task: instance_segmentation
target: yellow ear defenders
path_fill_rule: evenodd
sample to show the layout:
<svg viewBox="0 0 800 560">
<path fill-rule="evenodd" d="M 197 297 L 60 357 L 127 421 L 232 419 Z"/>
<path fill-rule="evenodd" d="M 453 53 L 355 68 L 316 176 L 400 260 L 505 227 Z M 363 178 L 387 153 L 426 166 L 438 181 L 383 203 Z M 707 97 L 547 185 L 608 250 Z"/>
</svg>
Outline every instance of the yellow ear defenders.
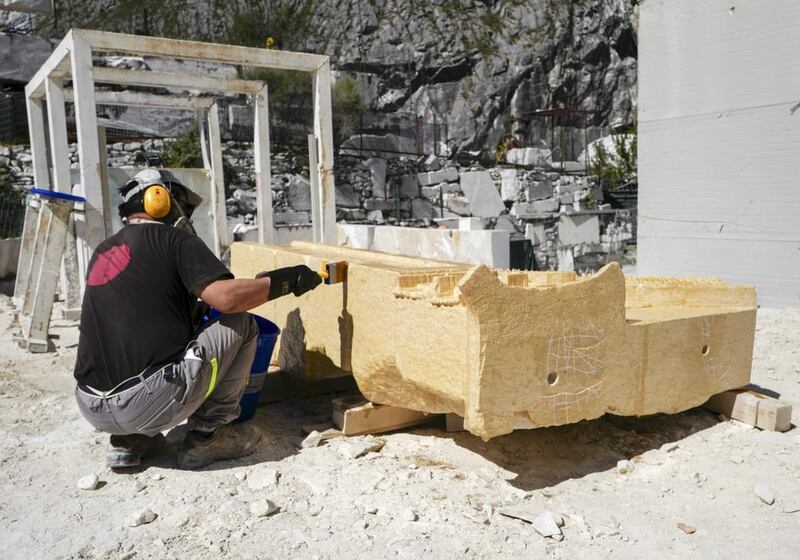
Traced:
<svg viewBox="0 0 800 560">
<path fill-rule="evenodd" d="M 145 212 L 153 219 L 160 219 L 167 216 L 171 208 L 171 199 L 169 191 L 164 185 L 151 185 L 145 191 L 143 197 L 143 204 Z"/>
</svg>

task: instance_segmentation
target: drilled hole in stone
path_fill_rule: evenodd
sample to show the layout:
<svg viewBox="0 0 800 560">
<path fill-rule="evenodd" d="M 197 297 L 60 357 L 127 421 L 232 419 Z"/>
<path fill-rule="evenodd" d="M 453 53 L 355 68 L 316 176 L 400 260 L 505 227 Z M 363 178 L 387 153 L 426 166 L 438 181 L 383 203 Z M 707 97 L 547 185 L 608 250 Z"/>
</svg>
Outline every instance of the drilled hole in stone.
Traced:
<svg viewBox="0 0 800 560">
<path fill-rule="evenodd" d="M 556 372 L 552 372 L 548 374 L 547 379 L 548 384 L 553 385 L 557 382 L 558 378 L 558 373 Z"/>
<path fill-rule="evenodd" d="M 709 345 L 703 345 L 701 352 L 704 356 L 708 355 L 709 351 Z"/>
</svg>

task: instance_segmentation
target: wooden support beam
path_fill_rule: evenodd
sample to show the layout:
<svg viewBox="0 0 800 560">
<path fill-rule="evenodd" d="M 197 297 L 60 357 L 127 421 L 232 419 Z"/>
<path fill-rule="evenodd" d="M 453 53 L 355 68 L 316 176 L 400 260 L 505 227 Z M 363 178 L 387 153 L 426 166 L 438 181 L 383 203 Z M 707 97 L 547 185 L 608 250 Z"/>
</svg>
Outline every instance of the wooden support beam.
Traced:
<svg viewBox="0 0 800 560">
<path fill-rule="evenodd" d="M 255 176 L 257 203 L 257 214 L 258 236 L 259 242 L 273 244 L 274 232 L 271 179 L 270 146 L 268 96 L 268 89 L 266 85 L 254 97 L 254 121 L 255 125 L 254 136 Z"/>
<path fill-rule="evenodd" d="M 39 97 L 34 97 L 28 94 L 26 98 L 26 102 L 33 169 L 34 175 L 34 184 L 37 188 L 50 189 L 50 184 L 46 136 L 45 130 L 43 98 Z M 22 305 L 25 298 L 34 246 L 39 218 L 38 202 L 26 207 L 26 212 L 17 270 L 13 300 L 16 306 Z"/>
<path fill-rule="evenodd" d="M 209 110 L 207 119 L 208 125 L 208 137 L 212 179 L 211 184 L 211 205 L 214 216 L 214 251 L 219 259 L 229 246 L 225 201 L 225 191 L 222 152 L 219 121 L 219 112 L 216 102 Z"/>
<path fill-rule="evenodd" d="M 165 95 L 141 92 L 121 91 L 96 91 L 95 96 L 96 104 L 114 106 L 129 106 L 149 108 L 159 108 L 195 111 L 199 109 L 208 109 L 216 100 L 210 97 L 204 97 Z M 68 88 L 64 90 L 65 101 L 74 102 L 74 89 Z"/>
<path fill-rule="evenodd" d="M 77 37 L 84 38 L 95 50 L 102 51 L 122 52 L 144 56 L 172 57 L 191 60 L 211 61 L 238 65 L 267 67 L 290 70 L 313 71 L 329 58 L 323 55 L 220 44 L 142 36 L 78 29 L 71 32 Z"/>
<path fill-rule="evenodd" d="M 61 259 L 64 249 L 72 203 L 67 204 L 58 202 L 44 201 L 42 205 L 42 212 L 50 215 L 44 233 L 44 244 L 39 268 L 33 278 L 31 284 L 35 285 L 30 313 L 27 323 L 23 323 L 23 333 L 26 339 L 26 348 L 32 352 L 45 352 L 50 351 L 48 333 L 55 292 L 58 281 Z"/>
<path fill-rule="evenodd" d="M 335 193 L 333 166 L 333 143 L 331 101 L 331 75 L 329 59 L 327 59 L 318 67 L 314 75 L 314 134 L 318 142 L 317 146 L 319 185 L 319 194 L 321 203 L 322 229 L 322 243 L 333 245 L 337 244 Z"/>
<path fill-rule="evenodd" d="M 704 404 L 705 408 L 747 424 L 766 430 L 782 432 L 790 429 L 792 408 L 789 404 L 752 390 L 744 389 L 737 389 L 723 392 L 713 396 Z"/>
<path fill-rule="evenodd" d="M 360 397 L 346 397 L 333 400 L 333 422 L 342 432 L 346 436 L 381 433 L 392 431 L 429 422 L 438 416 L 402 408 L 371 403 Z"/>
<path fill-rule="evenodd" d="M 192 92 L 200 92 L 207 91 L 240 93 L 254 95 L 264 86 L 263 82 L 235 79 L 217 78 L 195 74 L 162 73 L 157 72 L 101 67 L 94 67 L 94 82 L 102 83 L 172 88 Z"/>
</svg>

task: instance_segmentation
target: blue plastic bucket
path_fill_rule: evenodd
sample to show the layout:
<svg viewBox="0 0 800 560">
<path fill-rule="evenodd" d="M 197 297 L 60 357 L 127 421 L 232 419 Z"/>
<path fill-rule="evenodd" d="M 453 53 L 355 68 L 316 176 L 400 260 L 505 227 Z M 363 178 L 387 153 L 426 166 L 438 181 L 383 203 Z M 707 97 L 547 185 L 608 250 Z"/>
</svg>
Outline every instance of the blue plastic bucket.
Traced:
<svg viewBox="0 0 800 560">
<path fill-rule="evenodd" d="M 280 333 L 280 328 L 270 321 L 259 316 L 251 314 L 258 326 L 259 331 L 256 350 L 247 385 L 240 402 L 241 413 L 237 420 L 239 422 L 249 420 L 255 415 L 256 408 L 260 400 L 260 396 L 277 338 Z"/>
<path fill-rule="evenodd" d="M 251 419 L 255 414 L 257 406 L 260 400 L 260 395 L 280 329 L 277 325 L 268 320 L 253 314 L 248 314 L 256 321 L 259 331 L 256 349 L 247 384 L 245 391 L 240 401 L 240 415 L 235 422 L 241 422 Z M 212 309 L 202 319 L 203 325 L 221 314 L 216 310 Z"/>
</svg>

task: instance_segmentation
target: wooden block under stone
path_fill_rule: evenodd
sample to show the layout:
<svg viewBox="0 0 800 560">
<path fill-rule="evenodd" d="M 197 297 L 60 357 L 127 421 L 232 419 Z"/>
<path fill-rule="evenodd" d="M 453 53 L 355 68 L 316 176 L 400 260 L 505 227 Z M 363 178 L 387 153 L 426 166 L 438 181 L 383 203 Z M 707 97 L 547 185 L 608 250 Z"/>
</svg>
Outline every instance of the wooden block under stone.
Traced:
<svg viewBox="0 0 800 560">
<path fill-rule="evenodd" d="M 766 397 L 755 392 L 738 389 L 720 393 L 711 397 L 704 406 L 708 409 L 745 423 L 755 426 L 757 421 L 758 407 L 760 401 Z"/>
<path fill-rule="evenodd" d="M 460 432 L 465 431 L 464 424 L 464 418 L 454 413 L 447 413 L 445 416 L 445 424 L 447 432 Z"/>
<path fill-rule="evenodd" d="M 346 436 L 351 436 L 387 432 L 428 422 L 437 416 L 398 407 L 382 405 L 369 402 L 361 397 L 348 397 L 333 400 L 333 422 L 342 432 Z"/>
<path fill-rule="evenodd" d="M 780 432 L 784 432 L 789 430 L 791 426 L 792 406 L 786 403 L 770 398 L 766 398 L 759 402 L 756 426 L 761 429 Z"/>
</svg>

